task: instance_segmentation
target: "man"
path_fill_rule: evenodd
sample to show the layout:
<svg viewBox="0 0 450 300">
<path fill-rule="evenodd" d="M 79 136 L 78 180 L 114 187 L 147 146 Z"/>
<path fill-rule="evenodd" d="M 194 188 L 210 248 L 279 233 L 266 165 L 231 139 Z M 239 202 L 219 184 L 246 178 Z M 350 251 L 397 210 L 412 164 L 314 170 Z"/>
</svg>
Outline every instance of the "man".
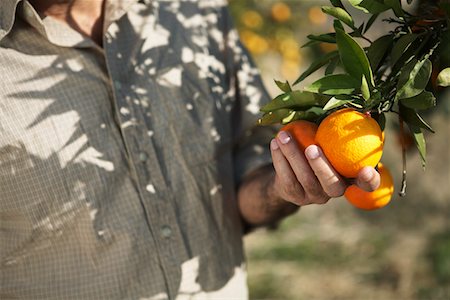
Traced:
<svg viewBox="0 0 450 300">
<path fill-rule="evenodd" d="M 257 71 L 238 41 L 237 34 L 231 26 L 225 2 L 217 0 L 182 1 L 1 0 L 0 5 L 0 273 L 0 299 L 242 299 L 247 297 L 242 239 L 245 229 L 272 223 L 294 212 L 299 206 L 327 202 L 329 198 L 342 195 L 347 184 L 329 165 L 319 148 L 312 146 L 302 154 L 287 133 L 281 133 L 268 145 L 274 132 L 268 127 L 255 127 L 260 105 L 268 100 Z M 356 182 L 369 191 L 379 184 L 379 176 L 373 168 L 364 168 Z"/>
</svg>

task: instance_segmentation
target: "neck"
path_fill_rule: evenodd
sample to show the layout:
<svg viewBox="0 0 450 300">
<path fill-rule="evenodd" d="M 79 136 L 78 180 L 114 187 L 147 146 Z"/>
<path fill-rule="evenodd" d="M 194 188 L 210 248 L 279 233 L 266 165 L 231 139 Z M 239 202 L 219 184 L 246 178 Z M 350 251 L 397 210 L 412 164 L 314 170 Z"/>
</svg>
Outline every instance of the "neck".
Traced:
<svg viewBox="0 0 450 300">
<path fill-rule="evenodd" d="M 44 15 L 53 17 L 67 24 L 77 31 L 91 38 L 100 45 L 101 43 L 103 31 L 102 29 L 103 21 L 103 10 L 104 0 L 28 0 L 38 12 Z"/>
</svg>

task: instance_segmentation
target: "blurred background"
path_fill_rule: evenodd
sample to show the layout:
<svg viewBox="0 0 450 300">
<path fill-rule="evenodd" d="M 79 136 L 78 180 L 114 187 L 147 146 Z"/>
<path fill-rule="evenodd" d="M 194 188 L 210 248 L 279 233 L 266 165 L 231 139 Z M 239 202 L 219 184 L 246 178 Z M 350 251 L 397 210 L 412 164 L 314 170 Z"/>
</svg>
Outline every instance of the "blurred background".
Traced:
<svg viewBox="0 0 450 300">
<path fill-rule="evenodd" d="M 247 236 L 245 241 L 248 264 L 250 295 L 252 299 L 450 299 L 450 120 L 450 89 L 438 92 L 438 106 L 425 116 L 436 130 L 436 134 L 427 134 L 427 168 L 423 170 L 415 146 L 408 149 L 408 184 L 406 197 L 400 198 L 398 194 L 401 177 L 401 151 L 396 120 L 388 119 L 385 150 L 382 160 L 390 169 L 395 179 L 396 192 L 390 204 L 381 210 L 369 212 L 358 210 L 350 205 L 344 198 L 332 199 L 327 205 L 303 207 L 299 213 L 281 222 L 275 230 L 259 230 Z M 332 28 L 332 19 L 321 12 L 320 5 L 329 5 L 328 1 L 229 0 L 230 7 L 242 40 L 251 53 L 262 74 L 267 89 L 273 98 L 279 93 L 272 79 L 294 81 L 309 65 L 314 58 L 336 49 L 332 44 L 322 44 L 312 48 L 300 48 L 307 42 L 306 35 L 329 32 Z M 368 34 L 374 38 L 389 31 L 388 23 L 377 22 Z M 366 19 L 364 15 L 355 14 L 355 20 L 357 24 Z M 299 88 L 318 77 L 311 76 Z"/>
</svg>

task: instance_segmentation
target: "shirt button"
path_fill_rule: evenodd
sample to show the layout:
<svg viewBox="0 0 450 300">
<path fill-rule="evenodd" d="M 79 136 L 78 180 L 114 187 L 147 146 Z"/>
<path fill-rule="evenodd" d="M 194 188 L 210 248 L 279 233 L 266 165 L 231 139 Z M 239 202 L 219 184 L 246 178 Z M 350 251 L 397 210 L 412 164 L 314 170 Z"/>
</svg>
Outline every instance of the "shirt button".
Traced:
<svg viewBox="0 0 450 300">
<path fill-rule="evenodd" d="M 148 156 L 145 152 L 141 152 L 139 155 L 139 160 L 142 162 L 146 162 L 148 160 Z"/>
<path fill-rule="evenodd" d="M 167 225 L 165 225 L 161 227 L 161 234 L 164 238 L 168 238 L 172 235 L 172 231 L 170 227 Z"/>
<path fill-rule="evenodd" d="M 121 82 L 116 80 L 115 82 L 114 80 L 114 86 L 117 87 L 115 88 L 119 90 L 123 87 L 122 86 Z"/>
</svg>

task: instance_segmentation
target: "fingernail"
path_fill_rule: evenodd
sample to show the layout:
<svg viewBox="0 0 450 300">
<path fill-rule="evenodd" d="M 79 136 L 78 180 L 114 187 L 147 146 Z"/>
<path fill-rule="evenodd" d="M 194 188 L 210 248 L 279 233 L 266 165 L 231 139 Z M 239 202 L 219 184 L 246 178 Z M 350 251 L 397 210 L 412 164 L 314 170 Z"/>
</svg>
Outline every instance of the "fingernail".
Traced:
<svg viewBox="0 0 450 300">
<path fill-rule="evenodd" d="M 314 145 L 310 145 L 312 146 L 307 147 L 305 151 L 305 156 L 306 154 L 307 158 L 312 160 L 317 159 L 320 155 L 318 147 Z"/>
<path fill-rule="evenodd" d="M 372 179 L 374 175 L 370 168 L 364 168 L 360 173 L 360 177 L 364 182 L 368 182 Z"/>
<path fill-rule="evenodd" d="M 291 139 L 291 138 L 287 132 L 283 131 L 282 131 L 278 133 L 278 138 L 282 144 L 287 144 Z"/>
<path fill-rule="evenodd" d="M 272 150 L 276 150 L 279 149 L 279 146 L 276 140 L 274 139 L 272 139 L 270 145 L 270 146 Z"/>
</svg>

